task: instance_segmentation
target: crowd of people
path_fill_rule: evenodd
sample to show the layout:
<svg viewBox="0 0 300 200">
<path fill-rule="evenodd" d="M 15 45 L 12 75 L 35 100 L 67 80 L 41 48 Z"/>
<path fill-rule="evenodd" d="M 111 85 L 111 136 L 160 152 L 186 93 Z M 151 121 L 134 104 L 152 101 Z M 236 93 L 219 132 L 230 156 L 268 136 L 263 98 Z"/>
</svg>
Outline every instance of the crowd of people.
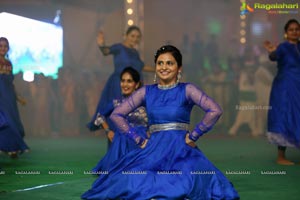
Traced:
<svg viewBox="0 0 300 200">
<path fill-rule="evenodd" d="M 36 74 L 34 82 L 27 82 L 23 80 L 22 73 L 15 74 L 15 84 L 19 93 L 27 102 L 26 106 L 19 106 L 20 114 L 25 128 L 26 136 L 42 137 L 73 136 L 77 136 L 81 134 L 85 134 L 89 131 L 86 128 L 85 123 L 80 123 L 83 121 L 87 122 L 91 116 L 93 116 L 99 97 L 99 93 L 103 88 L 104 81 L 98 78 L 101 74 L 98 70 L 87 71 L 72 69 L 67 67 L 59 68 L 58 77 L 60 78 L 55 79 L 45 76 L 42 74 Z"/>
<path fill-rule="evenodd" d="M 154 199 L 158 198 L 163 199 L 239 199 L 239 195 L 228 180 L 204 155 L 196 146 L 196 141 L 213 127 L 222 113 L 220 106 L 212 99 L 194 85 L 190 83 L 186 83 L 180 82 L 183 66 L 181 53 L 175 46 L 167 45 L 158 49 L 154 57 L 155 66 L 156 84 L 144 86 L 130 96 L 118 106 L 117 106 L 109 117 L 116 126 L 118 131 L 124 135 L 139 147 L 131 151 L 112 163 L 108 169 L 109 173 L 100 175 L 89 190 L 82 195 L 82 199 Z M 141 106 L 145 106 L 148 117 L 149 138 L 142 134 L 144 132 L 139 131 L 126 119 L 128 115 Z M 204 117 L 196 126 L 193 131 L 189 132 L 190 113 L 194 105 L 199 106 L 205 113 Z M 202 172 L 206 172 L 210 171 L 210 174 L 193 174 L 193 172 Z M 164 177 L 159 173 L 167 173 Z"/>
<path fill-rule="evenodd" d="M 197 140 L 212 129 L 217 123 L 222 126 L 222 130 L 232 136 L 236 136 L 243 123 L 248 125 L 252 137 L 267 135 L 268 141 L 278 146 L 277 164 L 293 166 L 294 162 L 286 158 L 286 147 L 300 147 L 299 103 L 300 91 L 300 23 L 293 18 L 285 24 L 284 31 L 286 41 L 277 46 L 268 41 L 264 41 L 264 47 L 269 54 L 270 61 L 277 61 L 277 73 L 263 52 L 257 54 L 252 47 L 245 48 L 243 55 L 229 56 L 226 68 L 219 60 L 218 49 L 214 34 L 205 48 L 201 48 L 201 41 L 197 33 L 196 38 L 198 43 L 192 47 L 199 50 L 203 67 L 199 76 L 192 73 L 191 69 L 198 64 L 193 54 L 188 60 L 186 68 L 182 60 L 184 56 L 191 52 L 183 45 L 183 55 L 178 48 L 170 44 L 160 47 L 155 54 L 153 67 L 145 65 L 135 47 L 139 44 L 141 37 L 141 30 L 136 26 L 129 27 L 122 42 L 109 46 L 105 44 L 103 31 L 98 34 L 97 43 L 103 55 L 113 55 L 114 71 L 105 84 L 95 72 L 75 72 L 69 68 L 60 68 L 59 79 L 53 80 L 40 74 L 36 76 L 35 81 L 20 85 L 20 94 L 16 89 L 13 82 L 21 81 L 21 74 L 14 76 L 12 72 L 12 64 L 7 57 L 10 42 L 4 37 L 0 37 L 0 150 L 13 158 L 30 149 L 23 140 L 24 135 L 44 136 L 79 135 L 85 130 L 96 131 L 101 129 L 106 133 L 109 143 L 107 153 L 91 171 L 99 176 L 90 189 L 80 196 L 84 199 L 238 199 L 240 198 L 232 183 L 210 162 L 196 145 Z M 143 85 L 143 71 L 153 73 L 154 83 Z M 201 118 L 192 114 L 193 106 L 200 108 L 203 114 Z M 31 119 L 24 117 L 25 131 L 20 118 L 30 112 Z M 27 104 L 27 109 L 17 105 L 18 101 L 22 105 Z M 191 173 L 205 171 L 209 174 Z M 102 170 L 110 173 L 101 174 Z M 167 173 L 166 177 L 160 174 Z M 195 127 L 190 131 L 190 126 Z M 190 83 L 189 79 L 196 83 Z"/>
<path fill-rule="evenodd" d="M 85 123 L 78 123 L 83 120 L 87 122 L 96 116 L 95 110 L 100 108 L 108 102 L 112 102 L 112 97 L 120 98 L 121 92 L 119 92 L 120 88 L 116 83 L 115 77 L 119 77 L 123 67 L 114 67 L 114 72 L 108 77 L 114 77 L 115 82 L 107 78 L 108 74 L 96 69 L 91 70 L 87 69 L 73 68 L 66 66 L 59 69 L 58 78 L 54 79 L 47 77 L 42 74 L 36 74 L 34 82 L 27 82 L 23 80 L 22 72 L 15 75 L 15 84 L 18 91 L 27 101 L 27 106 L 19 106 L 21 117 L 28 136 L 74 136 L 87 133 Z M 231 111 L 225 113 L 221 118 L 216 128 L 221 132 L 225 133 L 238 121 L 237 116 L 239 112 L 237 105 L 241 105 L 241 101 L 245 96 L 243 85 L 244 83 L 243 79 L 248 77 L 247 70 L 254 74 L 249 83 L 253 94 L 254 92 L 257 97 L 251 99 L 249 106 L 264 106 L 263 113 L 261 109 L 255 109 L 251 111 L 242 111 L 241 114 L 248 112 L 253 112 L 256 117 L 248 119 L 242 123 L 249 124 L 249 128 L 242 125 L 236 128 L 234 135 L 243 132 L 249 132 L 254 136 L 260 136 L 266 129 L 266 117 L 260 120 L 260 116 L 267 112 L 268 101 L 266 101 L 265 95 L 261 96 L 262 86 L 266 88 L 270 88 L 276 69 L 275 65 L 269 61 L 266 61 L 266 55 L 258 57 L 250 47 L 246 52 L 252 56 L 254 65 L 249 65 L 252 61 L 244 62 L 246 56 L 242 55 L 238 55 L 234 58 L 228 58 L 227 67 L 222 66 L 220 63 L 214 63 L 211 67 L 202 69 L 202 73 L 191 72 L 184 70 L 182 74 L 184 80 L 192 82 L 198 85 L 202 88 L 220 104 L 223 109 Z M 141 81 L 148 84 L 152 83 L 154 74 L 153 71 L 154 67 L 147 66 L 148 70 L 138 70 L 141 75 Z M 187 63 L 186 68 L 200 67 L 192 64 L 189 60 L 185 59 Z M 259 130 L 251 131 L 253 124 L 258 124 L 261 123 Z M 199 118 L 199 113 L 191 114 L 195 116 L 191 123 L 194 124 Z M 147 80 L 142 79 L 146 72 Z M 255 86 L 258 82 L 262 83 L 259 87 Z M 40 110 L 44 110 L 41 118 Z M 112 54 L 113 58 L 118 56 Z M 132 66 L 129 62 L 127 66 Z M 268 76 L 268 82 L 265 76 Z"/>
</svg>

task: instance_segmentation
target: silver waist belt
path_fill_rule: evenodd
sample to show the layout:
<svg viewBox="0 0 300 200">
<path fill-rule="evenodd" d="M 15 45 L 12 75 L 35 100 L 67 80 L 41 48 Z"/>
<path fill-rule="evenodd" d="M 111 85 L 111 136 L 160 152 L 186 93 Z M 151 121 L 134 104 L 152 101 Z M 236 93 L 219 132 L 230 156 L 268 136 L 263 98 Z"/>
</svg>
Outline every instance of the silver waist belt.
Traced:
<svg viewBox="0 0 300 200">
<path fill-rule="evenodd" d="M 155 124 L 150 126 L 149 128 L 149 132 L 151 133 L 159 131 L 174 130 L 184 130 L 188 131 L 189 129 L 189 124 L 185 123 L 165 123 L 163 124 Z"/>
</svg>

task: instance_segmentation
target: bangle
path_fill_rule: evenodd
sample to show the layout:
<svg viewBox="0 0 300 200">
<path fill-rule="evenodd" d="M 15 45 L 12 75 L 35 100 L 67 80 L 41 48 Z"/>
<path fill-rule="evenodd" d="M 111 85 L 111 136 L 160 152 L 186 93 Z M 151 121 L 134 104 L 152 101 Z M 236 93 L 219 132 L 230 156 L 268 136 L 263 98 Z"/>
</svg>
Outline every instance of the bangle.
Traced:
<svg viewBox="0 0 300 200">
<path fill-rule="evenodd" d="M 103 123 L 105 122 L 105 118 L 99 113 L 97 113 L 96 119 L 94 121 L 94 125 L 99 126 Z"/>
<path fill-rule="evenodd" d="M 139 146 L 141 146 L 147 141 L 143 138 L 141 137 L 136 139 L 136 144 Z"/>
<path fill-rule="evenodd" d="M 142 143 L 138 145 L 140 146 L 140 147 L 144 145 L 146 141 L 146 139 L 142 140 Z"/>
<path fill-rule="evenodd" d="M 127 137 L 131 138 L 138 146 L 141 146 L 145 140 L 145 139 L 137 134 L 133 128 L 130 128 L 128 132 L 126 133 Z"/>
<path fill-rule="evenodd" d="M 197 125 L 194 130 L 190 133 L 189 134 L 189 139 L 195 142 L 197 141 L 199 137 L 203 135 L 204 133 Z"/>
</svg>

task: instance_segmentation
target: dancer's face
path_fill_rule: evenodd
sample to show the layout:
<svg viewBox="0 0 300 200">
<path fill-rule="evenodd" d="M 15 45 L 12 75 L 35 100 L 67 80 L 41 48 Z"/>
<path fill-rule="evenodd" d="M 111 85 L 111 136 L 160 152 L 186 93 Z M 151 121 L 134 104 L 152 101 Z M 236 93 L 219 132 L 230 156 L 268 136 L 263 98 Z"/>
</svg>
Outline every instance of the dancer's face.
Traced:
<svg viewBox="0 0 300 200">
<path fill-rule="evenodd" d="M 121 80 L 120 87 L 121 85 L 121 91 L 124 96 L 128 96 L 132 94 L 139 86 L 139 83 L 136 83 L 133 79 L 131 75 L 131 74 L 126 72 L 122 75 Z"/>
<path fill-rule="evenodd" d="M 165 53 L 158 56 L 156 63 L 156 73 L 159 79 L 159 83 L 162 85 L 166 85 L 175 84 L 177 80 L 177 75 L 180 71 L 181 70 L 181 66 L 178 66 L 178 65 L 175 59 L 171 53 Z"/>
<path fill-rule="evenodd" d="M 9 47 L 8 49 L 8 45 L 6 41 L 2 40 L 0 40 L 0 56 L 3 57 L 7 54 Z"/>
<path fill-rule="evenodd" d="M 140 43 L 141 35 L 141 33 L 137 30 L 132 30 L 131 32 L 126 35 L 125 41 L 129 46 L 133 48 L 134 47 Z"/>
<path fill-rule="evenodd" d="M 291 23 L 288 28 L 286 32 L 287 39 L 288 41 L 297 42 L 300 37 L 300 25 L 296 23 Z"/>
</svg>

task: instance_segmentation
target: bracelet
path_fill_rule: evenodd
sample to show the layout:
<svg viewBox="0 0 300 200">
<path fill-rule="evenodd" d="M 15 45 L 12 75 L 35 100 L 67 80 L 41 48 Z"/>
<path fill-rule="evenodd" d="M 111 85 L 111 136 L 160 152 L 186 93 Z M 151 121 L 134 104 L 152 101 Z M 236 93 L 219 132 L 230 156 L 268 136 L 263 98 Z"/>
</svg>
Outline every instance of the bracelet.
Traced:
<svg viewBox="0 0 300 200">
<path fill-rule="evenodd" d="M 146 140 L 143 138 L 141 137 L 136 139 L 136 143 L 138 146 L 142 146 L 145 142 Z"/>
<path fill-rule="evenodd" d="M 97 113 L 96 119 L 94 121 L 94 125 L 99 126 L 103 123 L 104 123 L 104 120 L 105 122 L 103 115 L 102 117 L 100 113 Z"/>
<path fill-rule="evenodd" d="M 141 144 L 138 146 L 143 146 L 145 144 L 146 140 L 147 139 L 143 139 Z"/>
<path fill-rule="evenodd" d="M 130 128 L 126 135 L 133 140 L 134 140 L 135 143 L 139 146 L 141 146 L 145 140 L 144 138 L 135 133 L 134 129 L 132 128 Z"/>
<path fill-rule="evenodd" d="M 189 132 L 189 136 L 188 136 L 190 140 L 194 141 L 195 143 L 197 141 L 199 137 L 203 135 L 204 133 L 197 125 L 194 130 L 194 132 L 193 130 L 190 134 Z"/>
</svg>

